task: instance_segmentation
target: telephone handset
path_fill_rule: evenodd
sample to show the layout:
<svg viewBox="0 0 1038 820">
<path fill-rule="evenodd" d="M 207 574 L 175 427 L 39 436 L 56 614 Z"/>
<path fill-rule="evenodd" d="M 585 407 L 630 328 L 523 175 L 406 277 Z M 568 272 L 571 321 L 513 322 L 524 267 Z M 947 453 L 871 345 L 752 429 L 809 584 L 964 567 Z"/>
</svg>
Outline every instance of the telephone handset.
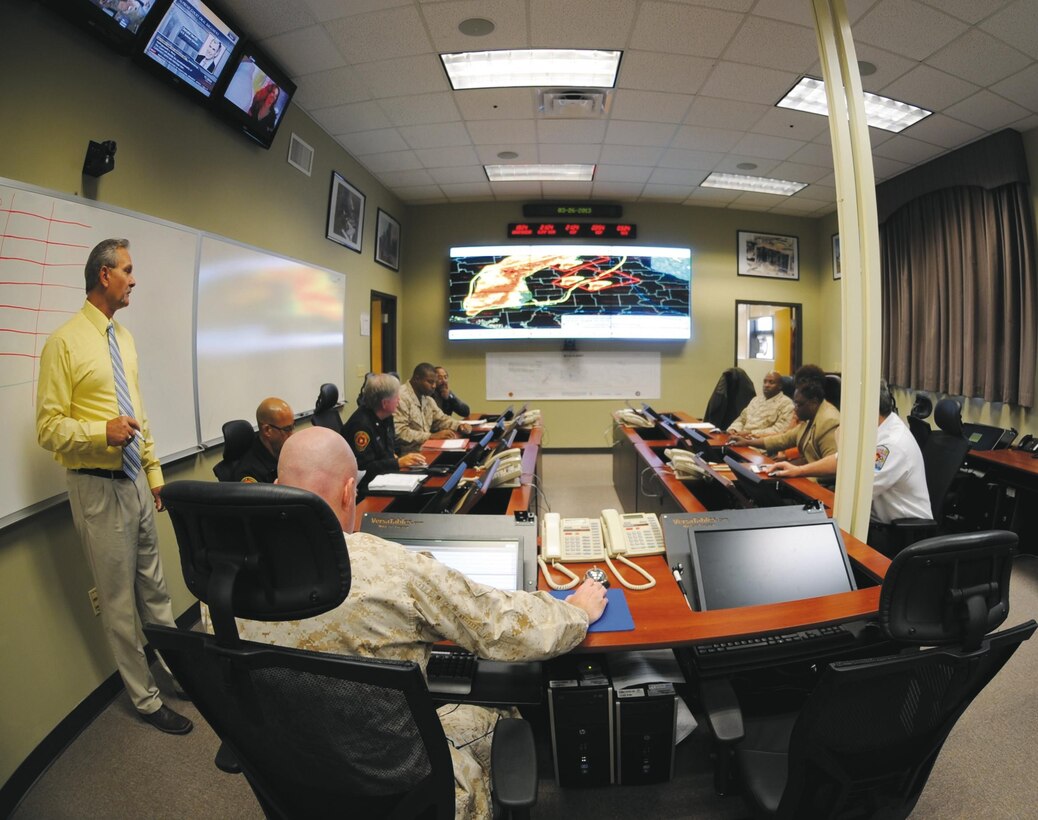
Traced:
<svg viewBox="0 0 1038 820">
<path fill-rule="evenodd" d="M 658 517 L 650 513 L 621 514 L 614 510 L 602 510 L 602 519 L 578 518 L 563 519 L 556 513 L 547 513 L 543 516 L 541 554 L 538 559 L 543 575 L 553 589 L 571 589 L 579 583 L 579 578 L 561 562 L 605 562 L 621 584 L 632 590 L 648 589 L 655 585 L 655 579 L 641 567 L 628 560 L 624 555 L 639 556 L 663 553 L 665 549 Z M 632 584 L 623 577 L 611 561 L 612 556 L 643 576 L 648 583 Z M 551 561 L 552 566 L 571 580 L 561 586 L 553 580 L 547 569 L 546 561 Z"/>
<path fill-rule="evenodd" d="M 517 448 L 501 449 L 494 452 L 487 460 L 483 466 L 483 470 L 499 460 L 503 463 L 499 466 L 499 471 L 505 467 L 509 462 L 516 462 L 521 463 L 522 457 L 522 449 Z"/>
<path fill-rule="evenodd" d="M 519 486 L 523 470 L 521 458 L 502 460 L 491 480 L 491 488 L 502 486 Z"/>
<path fill-rule="evenodd" d="M 1038 454 L 1038 438 L 1030 434 L 1026 434 L 1021 438 L 1019 443 L 1015 449 L 1034 454 Z"/>
<path fill-rule="evenodd" d="M 702 478 L 709 478 L 709 473 L 702 465 L 701 458 L 690 451 L 677 448 L 669 448 L 664 450 L 665 456 L 669 459 L 671 468 L 678 479 Z"/>
<path fill-rule="evenodd" d="M 653 427 L 654 423 L 638 411 L 628 408 L 618 410 L 614 413 L 614 417 L 621 423 L 630 427 L 641 428 L 646 428 Z"/>
<path fill-rule="evenodd" d="M 524 412 L 517 418 L 516 423 L 518 427 L 527 428 L 536 426 L 541 419 L 542 415 L 541 410 L 537 409 L 531 409 Z"/>
</svg>

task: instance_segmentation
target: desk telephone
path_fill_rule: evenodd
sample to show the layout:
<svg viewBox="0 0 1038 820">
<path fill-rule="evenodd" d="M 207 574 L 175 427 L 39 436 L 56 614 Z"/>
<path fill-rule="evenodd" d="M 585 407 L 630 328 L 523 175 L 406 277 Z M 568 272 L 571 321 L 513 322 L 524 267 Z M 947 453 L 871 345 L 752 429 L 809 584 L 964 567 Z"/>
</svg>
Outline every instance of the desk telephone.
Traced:
<svg viewBox="0 0 1038 820">
<path fill-rule="evenodd" d="M 643 590 L 655 586 L 655 579 L 641 567 L 628 560 L 625 556 L 643 556 L 663 553 L 665 549 L 660 524 L 656 515 L 649 513 L 620 514 L 615 510 L 607 509 L 602 511 L 600 519 L 580 518 L 563 519 L 556 513 L 547 513 L 543 516 L 541 553 L 538 560 L 547 583 L 554 589 L 571 589 L 579 583 L 579 578 L 561 562 L 605 562 L 621 584 L 632 590 Z M 646 584 L 632 584 L 623 577 L 611 561 L 613 557 L 646 578 Z M 550 560 L 552 567 L 570 579 L 566 584 L 557 584 L 551 577 L 547 567 Z"/>
<path fill-rule="evenodd" d="M 671 468 L 677 479 L 709 478 L 710 474 L 705 467 L 701 457 L 691 451 L 675 448 L 664 449 L 665 456 L 669 459 Z"/>
<path fill-rule="evenodd" d="M 1025 434 L 1020 440 L 1016 448 L 1015 449 L 1033 454 L 1038 458 L 1038 438 L 1030 434 Z"/>
<path fill-rule="evenodd" d="M 630 427 L 641 428 L 649 428 L 654 426 L 654 422 L 649 419 L 638 411 L 629 408 L 625 408 L 615 412 L 614 415 L 617 421 Z"/>
<path fill-rule="evenodd" d="M 518 448 L 508 448 L 494 453 L 487 461 L 483 468 L 485 470 L 496 462 L 500 462 L 492 480 L 491 486 L 496 487 L 508 484 L 518 486 L 522 473 L 522 450 Z"/>
</svg>

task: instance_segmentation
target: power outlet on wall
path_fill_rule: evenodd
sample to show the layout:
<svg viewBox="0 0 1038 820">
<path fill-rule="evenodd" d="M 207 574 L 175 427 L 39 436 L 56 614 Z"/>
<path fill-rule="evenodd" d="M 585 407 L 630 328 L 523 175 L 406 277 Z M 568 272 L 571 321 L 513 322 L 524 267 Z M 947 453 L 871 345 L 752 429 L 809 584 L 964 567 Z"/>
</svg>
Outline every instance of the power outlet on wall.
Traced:
<svg viewBox="0 0 1038 820">
<path fill-rule="evenodd" d="M 95 617 L 101 614 L 99 595 L 95 587 L 88 590 L 88 594 Z"/>
</svg>

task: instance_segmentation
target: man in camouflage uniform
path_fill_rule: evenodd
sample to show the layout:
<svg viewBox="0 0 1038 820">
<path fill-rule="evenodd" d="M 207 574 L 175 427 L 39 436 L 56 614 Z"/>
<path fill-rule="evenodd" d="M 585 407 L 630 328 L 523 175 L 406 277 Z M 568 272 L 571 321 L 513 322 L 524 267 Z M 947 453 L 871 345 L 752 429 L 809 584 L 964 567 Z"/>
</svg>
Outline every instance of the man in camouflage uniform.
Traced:
<svg viewBox="0 0 1038 820">
<path fill-rule="evenodd" d="M 343 437 L 328 429 L 315 427 L 302 430 L 285 443 L 279 462 L 279 483 L 308 490 L 324 499 L 340 519 L 349 553 L 352 579 L 351 592 L 341 606 L 327 613 L 300 621 L 274 622 L 238 621 L 242 639 L 316 651 L 415 661 L 425 670 L 433 643 L 448 639 L 482 658 L 505 661 L 539 661 L 571 650 L 584 639 L 588 626 L 601 616 L 606 603 L 604 587 L 588 580 L 563 602 L 543 592 L 502 591 L 476 583 L 430 556 L 414 552 L 370 534 L 353 533 L 357 464 Z M 437 710 L 450 747 L 455 776 L 455 810 L 457 818 L 491 818 L 492 812 L 489 782 L 491 736 L 498 717 L 514 715 L 514 711 L 455 704 Z"/>
<path fill-rule="evenodd" d="M 445 415 L 440 409 L 433 398 L 438 381 L 435 366 L 424 362 L 417 365 L 409 382 L 401 387 L 399 405 L 394 414 L 395 432 L 403 452 L 415 452 L 429 439 L 444 439 L 455 438 L 459 432 L 465 434 L 471 432 L 471 425 Z"/>
</svg>

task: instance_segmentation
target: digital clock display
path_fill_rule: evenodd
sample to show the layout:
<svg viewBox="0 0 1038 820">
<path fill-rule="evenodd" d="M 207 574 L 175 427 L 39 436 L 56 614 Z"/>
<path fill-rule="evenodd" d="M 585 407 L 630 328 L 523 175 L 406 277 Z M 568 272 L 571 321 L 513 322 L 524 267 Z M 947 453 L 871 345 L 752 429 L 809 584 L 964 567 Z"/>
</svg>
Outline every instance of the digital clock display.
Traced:
<svg viewBox="0 0 1038 820">
<path fill-rule="evenodd" d="M 589 239 L 635 239 L 637 235 L 636 224 L 626 223 L 566 222 L 522 222 L 508 224 L 508 236 L 512 238 L 535 239 L 541 238 L 548 239 L 570 238 Z"/>
<path fill-rule="evenodd" d="M 528 218 L 541 218 L 546 219 L 576 217 L 622 219 L 623 212 L 622 205 L 598 203 L 561 203 L 543 202 L 541 203 L 528 203 L 523 205 L 523 217 Z"/>
</svg>

